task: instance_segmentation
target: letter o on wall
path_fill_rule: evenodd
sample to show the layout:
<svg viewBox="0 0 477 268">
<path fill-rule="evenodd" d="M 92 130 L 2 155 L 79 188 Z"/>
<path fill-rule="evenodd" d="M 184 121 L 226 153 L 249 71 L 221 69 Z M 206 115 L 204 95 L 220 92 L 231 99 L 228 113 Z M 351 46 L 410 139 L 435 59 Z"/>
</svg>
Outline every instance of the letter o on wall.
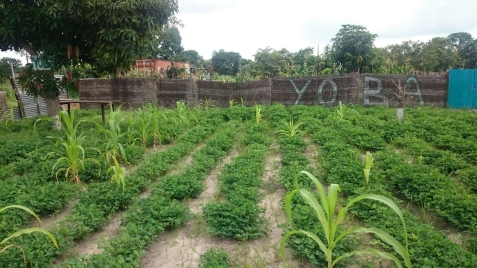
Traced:
<svg viewBox="0 0 477 268">
<path fill-rule="evenodd" d="M 331 78 L 327 78 L 320 84 L 317 91 L 318 99 L 319 103 L 322 104 L 332 104 L 336 102 L 337 92 L 337 86 L 335 82 Z M 332 95 L 331 100 L 327 101 L 323 100 L 323 87 L 329 83 L 332 85 Z"/>
</svg>

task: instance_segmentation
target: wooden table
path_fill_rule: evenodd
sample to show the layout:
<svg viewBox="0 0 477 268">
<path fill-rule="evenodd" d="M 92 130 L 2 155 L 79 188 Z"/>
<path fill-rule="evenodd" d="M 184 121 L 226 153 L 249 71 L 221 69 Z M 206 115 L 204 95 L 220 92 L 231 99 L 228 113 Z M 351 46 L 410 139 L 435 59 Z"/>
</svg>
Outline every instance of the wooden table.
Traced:
<svg viewBox="0 0 477 268">
<path fill-rule="evenodd" d="M 110 104 L 113 111 L 114 111 L 114 103 L 120 103 L 120 101 L 118 100 L 83 100 L 65 99 L 59 99 L 60 105 L 66 104 L 68 108 L 68 114 L 70 114 L 70 104 L 73 103 L 86 103 L 99 104 L 101 105 L 102 121 L 103 125 L 105 125 L 105 109 L 104 109 L 106 105 Z"/>
</svg>

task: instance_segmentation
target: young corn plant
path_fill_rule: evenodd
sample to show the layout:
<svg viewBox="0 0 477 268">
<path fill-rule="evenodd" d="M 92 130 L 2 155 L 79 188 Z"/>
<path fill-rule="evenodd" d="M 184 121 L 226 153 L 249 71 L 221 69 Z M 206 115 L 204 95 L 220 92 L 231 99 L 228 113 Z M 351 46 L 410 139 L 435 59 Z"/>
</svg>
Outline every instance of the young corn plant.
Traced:
<svg viewBox="0 0 477 268">
<path fill-rule="evenodd" d="M 368 150 L 366 153 L 366 160 L 365 167 L 363 170 L 365 178 L 367 188 L 368 186 L 369 188 L 369 182 L 370 172 L 373 165 L 374 159 L 372 155 Z"/>
<path fill-rule="evenodd" d="M 154 147 L 163 143 L 163 136 L 161 131 L 160 124 L 162 120 L 166 120 L 165 114 L 164 114 L 155 106 L 151 104 L 147 104 L 149 105 L 147 106 L 152 118 L 152 123 L 151 121 L 152 127 L 152 134 L 154 139 L 153 144 Z"/>
<path fill-rule="evenodd" d="M 255 117 L 256 125 L 258 126 L 260 122 L 263 117 L 263 115 L 261 113 L 261 108 L 260 106 L 256 104 L 255 107 Z"/>
<path fill-rule="evenodd" d="M 340 102 L 339 100 L 339 109 L 336 110 L 337 116 L 336 114 L 336 119 L 337 117 L 339 121 L 349 121 L 345 119 L 346 115 L 346 105 L 342 104 L 341 100 Z"/>
<path fill-rule="evenodd" d="M 396 204 L 390 199 L 384 196 L 372 194 L 361 195 L 350 200 L 345 207 L 339 209 L 337 215 L 334 214 L 337 209 L 336 205 L 340 188 L 338 184 L 331 184 L 328 189 L 328 196 L 325 195 L 325 191 L 323 185 L 310 173 L 302 170 L 295 178 L 294 182 L 297 188 L 285 196 L 285 207 L 288 220 L 290 225 L 292 224 L 292 216 L 291 205 L 293 196 L 298 193 L 309 206 L 311 206 L 316 213 L 320 226 L 323 228 L 326 240 L 322 241 L 315 233 L 304 230 L 292 230 L 287 232 L 280 242 L 280 253 L 282 260 L 285 266 L 285 243 L 288 238 L 295 234 L 303 234 L 314 240 L 324 254 L 329 268 L 331 268 L 343 259 L 355 255 L 363 255 L 374 254 L 386 259 L 393 261 L 398 267 L 402 267 L 401 261 L 394 255 L 390 253 L 371 248 L 365 250 L 346 253 L 333 260 L 332 254 L 334 248 L 341 239 L 351 234 L 358 233 L 372 233 L 391 246 L 403 259 L 406 267 L 411 267 L 410 257 L 408 252 L 407 231 L 402 213 Z M 396 212 L 402 222 L 404 231 L 405 247 L 400 244 L 396 239 L 380 229 L 375 227 L 367 228 L 357 226 L 345 231 L 338 233 L 338 228 L 345 218 L 348 208 L 355 203 L 365 199 L 375 200 L 383 203 Z M 315 196 L 315 194 L 305 189 L 299 189 L 297 180 L 300 173 L 307 175 L 314 183 L 318 191 L 320 201 Z"/>
<path fill-rule="evenodd" d="M 339 119 L 338 120 L 338 121 L 350 123 L 349 119 L 357 120 L 356 117 L 352 116 L 349 116 L 349 111 L 356 113 L 357 113 L 356 111 L 351 109 L 351 110 L 348 111 L 348 110 L 345 104 L 344 104 L 340 101 L 339 100 L 339 105 L 337 111 L 336 109 L 336 114 L 335 118 Z"/>
<path fill-rule="evenodd" d="M 212 99 L 205 98 L 205 99 L 200 101 L 199 108 L 203 110 L 208 110 L 216 107 L 217 102 L 214 100 L 210 100 Z"/>
<path fill-rule="evenodd" d="M 106 141 L 105 146 L 105 154 L 107 162 L 111 165 L 115 164 L 111 158 L 112 157 L 117 160 L 122 159 L 126 163 L 128 162 L 126 153 L 123 144 L 121 143 L 121 139 L 124 134 L 121 130 L 120 105 L 116 110 L 110 109 L 109 118 L 105 126 L 97 123 L 97 127 L 100 133 L 104 135 Z"/>
<path fill-rule="evenodd" d="M 284 130 L 283 128 L 275 132 L 281 136 L 292 137 L 293 137 L 298 134 L 301 133 L 300 127 L 301 125 L 301 123 L 294 123 L 293 119 L 291 119 L 288 123 L 284 121 L 281 122 L 287 127 Z"/>
<path fill-rule="evenodd" d="M 114 162 L 114 165 L 110 166 L 110 167 L 107 172 L 108 174 L 111 173 L 112 173 L 111 177 L 111 181 L 114 182 L 115 182 L 119 185 L 117 186 L 122 186 L 124 192 L 125 190 L 125 179 L 126 175 L 125 168 L 120 166 L 118 161 L 117 161 L 115 157 L 111 156 L 111 160 L 112 158 Z"/>
<path fill-rule="evenodd" d="M 138 138 L 141 143 L 143 147 L 147 147 L 147 142 L 150 135 L 152 131 L 153 124 L 154 118 L 153 120 L 153 115 L 150 111 L 150 109 L 145 108 L 143 109 L 139 108 L 134 111 L 133 116 L 133 125 L 139 134 Z"/>
<path fill-rule="evenodd" d="M 24 234 L 28 234 L 36 232 L 42 233 L 48 236 L 56 248 L 58 248 L 58 244 L 56 240 L 52 234 L 46 230 L 38 227 L 33 227 L 19 230 L 11 234 L 0 242 L 0 255 L 5 251 L 10 248 L 16 247 L 22 251 L 25 267 L 27 266 L 27 262 L 25 253 L 23 248 L 17 245 L 6 243 L 11 239 L 20 236 Z M 23 210 L 34 216 L 40 223 L 42 223 L 40 219 L 33 211 L 26 207 L 18 205 L 11 205 L 1 208 L 0 209 L 0 213 L 9 209 L 15 208 Z"/>
<path fill-rule="evenodd" d="M 85 151 L 83 147 L 86 137 L 83 133 L 78 134 L 78 127 L 84 120 L 77 121 L 75 118 L 75 113 L 73 109 L 69 115 L 67 111 L 59 111 L 59 117 L 63 123 L 62 128 L 66 138 L 59 137 L 56 146 L 60 145 L 64 147 L 65 151 L 65 155 L 59 158 L 55 163 L 52 168 L 53 171 L 57 170 L 56 175 L 58 178 L 58 173 L 65 170 L 65 177 L 70 179 L 75 183 L 79 183 L 81 182 L 79 174 L 80 170 L 84 170 L 85 166 L 84 165 L 87 160 L 97 162 L 93 159 L 85 159 Z M 64 168 L 56 169 L 60 165 L 67 165 Z"/>
</svg>

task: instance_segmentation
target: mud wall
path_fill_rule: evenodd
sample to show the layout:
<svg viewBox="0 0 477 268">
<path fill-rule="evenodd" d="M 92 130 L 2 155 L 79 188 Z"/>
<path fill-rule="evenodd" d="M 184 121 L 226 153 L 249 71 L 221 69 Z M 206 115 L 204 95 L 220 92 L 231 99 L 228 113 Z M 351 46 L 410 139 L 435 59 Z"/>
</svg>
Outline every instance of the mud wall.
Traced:
<svg viewBox="0 0 477 268">
<path fill-rule="evenodd" d="M 147 103 L 151 103 L 165 107 L 174 107 L 177 101 L 185 101 L 190 105 L 196 106 L 205 100 L 213 101 L 215 106 L 228 107 L 231 99 L 240 104 L 242 100 L 248 105 L 260 104 L 267 105 L 278 102 L 288 106 L 297 104 L 312 105 L 318 104 L 328 106 L 335 106 L 341 101 L 347 104 L 361 104 L 366 106 L 381 105 L 395 107 L 398 103 L 398 96 L 403 95 L 406 106 L 425 105 L 445 107 L 447 102 L 448 74 L 440 74 L 423 76 L 366 74 L 347 74 L 336 76 L 324 76 L 304 78 L 274 78 L 265 80 L 242 83 L 230 83 L 207 81 L 161 79 L 157 78 L 127 78 L 105 79 L 83 79 L 80 83 L 80 99 L 89 100 L 118 100 L 125 103 L 125 107 L 139 107 Z M 81 104 L 85 108 L 95 107 L 89 104 Z"/>
</svg>

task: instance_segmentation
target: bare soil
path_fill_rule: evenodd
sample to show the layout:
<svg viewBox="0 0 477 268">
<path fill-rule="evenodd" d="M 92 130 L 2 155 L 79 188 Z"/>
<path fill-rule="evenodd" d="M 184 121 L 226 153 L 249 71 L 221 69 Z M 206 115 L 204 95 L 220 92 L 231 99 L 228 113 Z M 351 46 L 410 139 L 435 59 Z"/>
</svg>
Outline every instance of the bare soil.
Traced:
<svg viewBox="0 0 477 268">
<path fill-rule="evenodd" d="M 59 213 L 46 216 L 41 216 L 40 218 L 42 223 L 38 222 L 36 219 L 32 220 L 28 226 L 29 228 L 32 227 L 39 227 L 44 229 L 48 229 L 59 222 L 67 216 L 71 211 L 74 205 L 79 200 L 71 200 Z"/>
<path fill-rule="evenodd" d="M 274 144 L 265 166 L 265 173 L 263 177 L 264 186 L 261 190 L 264 196 L 259 205 L 267 210 L 264 216 L 272 223 L 266 237 L 252 241 L 242 242 L 221 239 L 208 234 L 202 215 L 202 209 L 208 201 L 217 199 L 217 185 L 221 169 L 235 157 L 239 154 L 237 150 L 233 150 L 210 174 L 206 180 L 207 189 L 197 198 L 189 201 L 185 204 L 190 208 L 194 216 L 186 225 L 176 230 L 167 232 L 159 236 L 154 244 L 149 247 L 147 254 L 143 257 L 141 266 L 145 268 L 178 267 L 198 267 L 200 256 L 211 248 L 217 249 L 221 248 L 228 252 L 230 259 L 234 266 L 241 267 L 283 267 L 279 254 L 278 245 L 282 235 L 281 224 L 285 222 L 286 218 L 279 203 L 286 192 L 277 185 L 280 156 L 276 153 L 278 145 Z M 292 261 L 288 252 L 288 264 L 292 267 L 308 267 L 304 264 Z"/>
</svg>

